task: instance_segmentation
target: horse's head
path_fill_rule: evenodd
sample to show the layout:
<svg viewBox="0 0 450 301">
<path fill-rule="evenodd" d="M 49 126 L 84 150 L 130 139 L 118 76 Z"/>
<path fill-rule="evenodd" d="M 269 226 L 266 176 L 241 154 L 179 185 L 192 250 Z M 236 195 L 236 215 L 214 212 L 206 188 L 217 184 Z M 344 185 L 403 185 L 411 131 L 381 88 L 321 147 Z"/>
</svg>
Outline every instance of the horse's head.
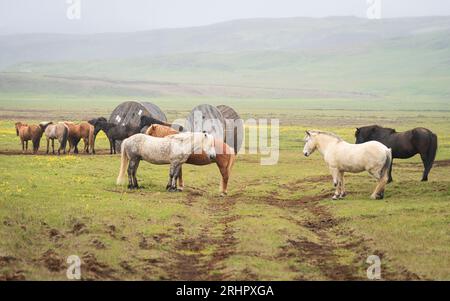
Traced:
<svg viewBox="0 0 450 301">
<path fill-rule="evenodd" d="M 381 132 L 386 131 L 393 130 L 391 129 L 385 129 L 377 125 L 370 125 L 372 126 L 368 126 L 357 128 L 356 129 L 355 134 L 356 142 L 354 143 L 359 144 L 364 143 L 369 141 L 376 140 L 376 138 Z"/>
<path fill-rule="evenodd" d="M 94 136 L 98 136 L 97 135 L 101 130 L 101 129 L 100 125 L 98 125 L 100 122 L 105 123 L 107 122 L 107 119 L 104 117 L 98 117 L 100 118 L 95 118 L 91 120 L 90 120 L 87 122 L 93 126 L 94 126 Z"/>
<path fill-rule="evenodd" d="M 303 154 L 307 157 L 311 155 L 317 148 L 317 142 L 315 138 L 317 134 L 316 132 L 310 131 L 306 131 L 306 135 L 304 139 L 305 145 L 303 150 Z"/>
<path fill-rule="evenodd" d="M 20 122 L 16 122 L 15 125 L 16 133 L 18 137 L 19 135 L 19 129 L 25 124 L 23 124 Z"/>
<path fill-rule="evenodd" d="M 53 122 L 41 122 L 39 125 L 39 126 L 44 133 L 45 131 L 49 125 L 53 124 Z"/>
<path fill-rule="evenodd" d="M 204 132 L 203 134 L 202 141 L 202 149 L 207 155 L 211 160 L 214 160 L 216 158 L 215 139 L 213 135 Z"/>
</svg>

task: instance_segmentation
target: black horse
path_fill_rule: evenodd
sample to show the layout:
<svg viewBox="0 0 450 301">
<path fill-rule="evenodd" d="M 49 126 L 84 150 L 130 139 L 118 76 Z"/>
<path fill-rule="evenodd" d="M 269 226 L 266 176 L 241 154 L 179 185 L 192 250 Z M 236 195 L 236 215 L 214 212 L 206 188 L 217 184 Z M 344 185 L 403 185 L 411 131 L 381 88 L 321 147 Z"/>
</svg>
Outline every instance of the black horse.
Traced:
<svg viewBox="0 0 450 301">
<path fill-rule="evenodd" d="M 92 125 L 94 126 L 94 134 L 98 134 L 102 130 L 107 136 L 110 143 L 110 154 L 116 154 L 116 141 L 122 141 L 132 136 L 141 132 L 141 128 L 128 125 L 123 126 L 112 123 L 106 121 L 102 118 L 97 118 L 99 119 L 94 120 Z"/>
<path fill-rule="evenodd" d="M 403 159 L 409 158 L 419 153 L 421 157 L 424 167 L 422 181 L 428 181 L 428 175 L 433 165 L 437 151 L 438 141 L 437 136 L 429 130 L 425 128 L 417 128 L 404 132 L 397 133 L 395 129 L 381 127 L 381 126 L 376 125 L 357 128 L 355 134 L 357 144 L 374 140 L 382 143 L 392 149 L 392 157 Z M 391 173 L 392 171 L 392 163 L 389 172 L 389 183 L 392 179 Z"/>
<path fill-rule="evenodd" d="M 175 124 L 171 124 L 161 121 L 149 116 L 144 116 L 141 116 L 140 123 L 140 127 L 142 132 L 145 133 L 148 128 L 149 127 L 154 124 L 157 124 L 166 126 L 171 127 L 179 132 L 181 132 L 183 131 L 183 127 L 179 125 Z"/>
<path fill-rule="evenodd" d="M 154 124 L 158 124 L 168 126 L 173 126 L 177 127 L 181 130 L 183 129 L 181 126 L 169 124 L 148 116 L 142 116 L 140 120 L 140 125 L 136 127 L 131 125 L 118 125 L 114 123 L 107 122 L 106 118 L 102 117 L 96 118 L 89 121 L 90 124 L 94 126 L 94 139 L 101 130 L 103 130 L 108 138 L 110 143 L 110 154 L 116 154 L 117 145 L 115 141 L 122 141 L 136 134 L 141 133 L 145 129 Z"/>
<path fill-rule="evenodd" d="M 95 123 L 98 121 L 102 121 L 107 122 L 107 119 L 104 117 L 98 117 L 100 118 L 95 118 L 91 120 L 88 121 L 88 123 L 94 126 L 94 143 L 95 141 L 97 136 L 100 130 L 99 128 L 95 128 Z M 94 155 L 96 153 L 95 150 L 95 143 L 92 150 Z"/>
</svg>

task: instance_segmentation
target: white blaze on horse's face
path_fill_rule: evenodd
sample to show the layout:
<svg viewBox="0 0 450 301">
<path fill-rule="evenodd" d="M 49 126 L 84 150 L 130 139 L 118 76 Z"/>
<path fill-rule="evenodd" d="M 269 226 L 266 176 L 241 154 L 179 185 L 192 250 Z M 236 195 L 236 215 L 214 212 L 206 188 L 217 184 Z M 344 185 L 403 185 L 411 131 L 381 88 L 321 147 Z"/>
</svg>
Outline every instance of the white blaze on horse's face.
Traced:
<svg viewBox="0 0 450 301">
<path fill-rule="evenodd" d="M 203 143 L 202 148 L 211 160 L 213 160 L 216 158 L 216 154 L 215 147 L 214 138 L 212 135 L 205 133 L 204 134 L 203 139 Z"/>
<path fill-rule="evenodd" d="M 304 139 L 305 145 L 303 150 L 303 154 L 307 157 L 309 156 L 315 151 L 316 147 L 315 142 L 313 138 L 309 132 L 306 132 L 307 134 Z"/>
</svg>

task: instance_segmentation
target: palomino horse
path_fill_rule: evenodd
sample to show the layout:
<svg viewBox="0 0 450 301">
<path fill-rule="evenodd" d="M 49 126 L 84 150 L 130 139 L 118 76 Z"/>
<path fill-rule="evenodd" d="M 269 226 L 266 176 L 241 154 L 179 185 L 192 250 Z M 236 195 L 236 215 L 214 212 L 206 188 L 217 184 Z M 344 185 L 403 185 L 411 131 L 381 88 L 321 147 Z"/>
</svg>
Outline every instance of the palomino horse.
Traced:
<svg viewBox="0 0 450 301">
<path fill-rule="evenodd" d="M 215 162 L 218 167 L 222 177 L 220 188 L 221 196 L 227 195 L 227 188 L 229 177 L 236 158 L 234 150 L 221 140 L 215 139 L 216 158 Z M 178 133 L 177 131 L 169 127 L 164 126 L 160 125 L 153 125 L 148 128 L 146 134 L 155 137 L 164 137 Z M 192 154 L 185 163 L 199 166 L 206 165 L 213 163 L 205 153 L 201 154 Z M 180 169 L 179 182 L 180 189 L 184 189 L 184 184 L 182 176 L 182 169 Z"/>
<path fill-rule="evenodd" d="M 72 150 L 75 154 L 79 154 L 78 148 L 78 144 L 82 138 L 84 142 L 84 151 L 89 154 L 89 148 L 94 149 L 94 127 L 90 124 L 86 122 L 83 122 L 79 124 L 75 124 L 75 123 L 67 121 L 63 123 L 68 127 L 69 131 L 68 137 L 69 145 L 69 155 Z"/>
<path fill-rule="evenodd" d="M 66 151 L 66 147 L 68 139 L 69 132 L 69 128 L 63 123 L 61 122 L 56 124 L 50 123 L 45 130 L 45 134 L 47 141 L 47 149 L 46 153 L 48 154 L 49 153 L 50 141 L 51 139 L 52 145 L 52 153 L 55 154 L 55 149 L 54 140 L 56 139 L 60 142 L 60 146 L 58 150 L 58 154 L 59 156 L 62 150 L 65 155 Z"/>
<path fill-rule="evenodd" d="M 392 155 L 391 150 L 379 142 L 373 141 L 361 144 L 349 144 L 333 133 L 318 131 L 306 131 L 305 144 L 303 152 L 306 157 L 310 156 L 316 149 L 321 153 L 331 172 L 336 190 L 332 199 L 342 198 L 346 195 L 344 183 L 344 172 L 348 172 L 357 173 L 367 171 L 379 181 L 371 197 L 373 199 L 382 199 L 384 196 L 384 192 L 388 179 L 388 172 L 392 159 Z"/>
<path fill-rule="evenodd" d="M 438 140 L 436 134 L 425 128 L 417 128 L 404 132 L 397 133 L 395 129 L 381 127 L 381 126 L 374 125 L 358 128 L 355 130 L 356 144 L 374 140 L 382 143 L 392 149 L 392 154 L 393 158 L 397 158 L 404 159 L 409 158 L 419 153 L 423 163 L 424 169 L 422 177 L 422 181 L 428 181 L 428 175 L 433 165 L 437 150 Z M 392 164 L 389 171 L 389 182 L 392 182 Z"/>
<path fill-rule="evenodd" d="M 28 141 L 32 140 L 33 146 L 33 152 L 35 155 L 38 151 L 40 146 L 40 141 L 44 131 L 46 127 L 46 124 L 34 125 L 30 125 L 24 124 L 18 121 L 15 125 L 16 133 L 20 138 L 22 145 L 22 152 L 28 151 Z"/>
<path fill-rule="evenodd" d="M 121 148 L 121 165 L 119 175 L 117 181 L 117 185 L 124 185 L 126 182 L 125 172 L 128 165 L 128 177 L 129 183 L 128 188 L 131 189 L 139 188 L 136 176 L 140 161 L 143 160 L 157 165 L 170 164 L 170 176 L 166 189 L 170 192 L 180 191 L 177 188 L 177 180 L 182 164 L 186 162 L 191 154 L 205 152 L 210 159 L 214 159 L 216 155 L 214 144 L 214 136 L 204 133 L 182 133 L 161 138 L 154 137 L 143 134 L 137 134 L 123 141 Z"/>
</svg>

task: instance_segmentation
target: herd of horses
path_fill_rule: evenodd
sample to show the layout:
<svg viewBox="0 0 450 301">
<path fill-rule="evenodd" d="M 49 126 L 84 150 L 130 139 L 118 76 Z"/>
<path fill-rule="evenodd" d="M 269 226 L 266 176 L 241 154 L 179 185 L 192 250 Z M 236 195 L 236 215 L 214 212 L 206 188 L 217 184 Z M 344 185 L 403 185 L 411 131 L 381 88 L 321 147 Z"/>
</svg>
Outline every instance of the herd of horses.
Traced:
<svg viewBox="0 0 450 301">
<path fill-rule="evenodd" d="M 41 138 L 45 133 L 48 155 L 51 141 L 53 155 L 55 152 L 54 139 L 59 141 L 58 154 L 66 153 L 67 142 L 69 146 L 68 153 L 78 153 L 78 144 L 83 139 L 85 152 L 95 154 L 95 139 L 100 130 L 105 133 L 110 143 L 110 154 L 116 154 L 116 142 L 121 141 L 121 162 L 117 185 L 128 185 L 128 189 L 139 189 L 136 175 L 139 165 L 142 160 L 159 165 L 170 164 L 169 181 L 165 189 L 170 192 L 182 191 L 184 187 L 182 172 L 182 164 L 205 165 L 216 163 L 222 177 L 220 188 L 221 195 L 226 195 L 229 178 L 237 156 L 234 149 L 222 141 L 205 132 L 201 133 L 183 132 L 183 127 L 175 124 L 171 124 L 143 115 L 138 126 L 120 125 L 108 122 L 106 118 L 101 117 L 77 124 L 70 122 L 43 122 L 38 125 L 29 125 L 18 122 L 15 126 L 17 135 L 21 140 L 23 152 L 28 151 L 28 142 L 33 141 L 33 154 L 38 152 Z M 417 128 L 403 132 L 398 132 L 394 129 L 374 125 L 357 128 L 355 132 L 356 144 L 348 143 L 333 133 L 316 130 L 306 131 L 305 144 L 303 154 L 307 157 L 317 150 L 321 154 L 329 169 L 336 189 L 332 199 L 343 199 L 346 194 L 344 179 L 344 172 L 358 173 L 366 171 L 379 182 L 371 196 L 372 199 L 383 199 L 386 185 L 392 181 L 393 158 L 405 159 L 420 154 L 424 167 L 422 181 L 426 181 L 435 159 L 438 145 L 437 136 L 426 128 Z"/>
</svg>

